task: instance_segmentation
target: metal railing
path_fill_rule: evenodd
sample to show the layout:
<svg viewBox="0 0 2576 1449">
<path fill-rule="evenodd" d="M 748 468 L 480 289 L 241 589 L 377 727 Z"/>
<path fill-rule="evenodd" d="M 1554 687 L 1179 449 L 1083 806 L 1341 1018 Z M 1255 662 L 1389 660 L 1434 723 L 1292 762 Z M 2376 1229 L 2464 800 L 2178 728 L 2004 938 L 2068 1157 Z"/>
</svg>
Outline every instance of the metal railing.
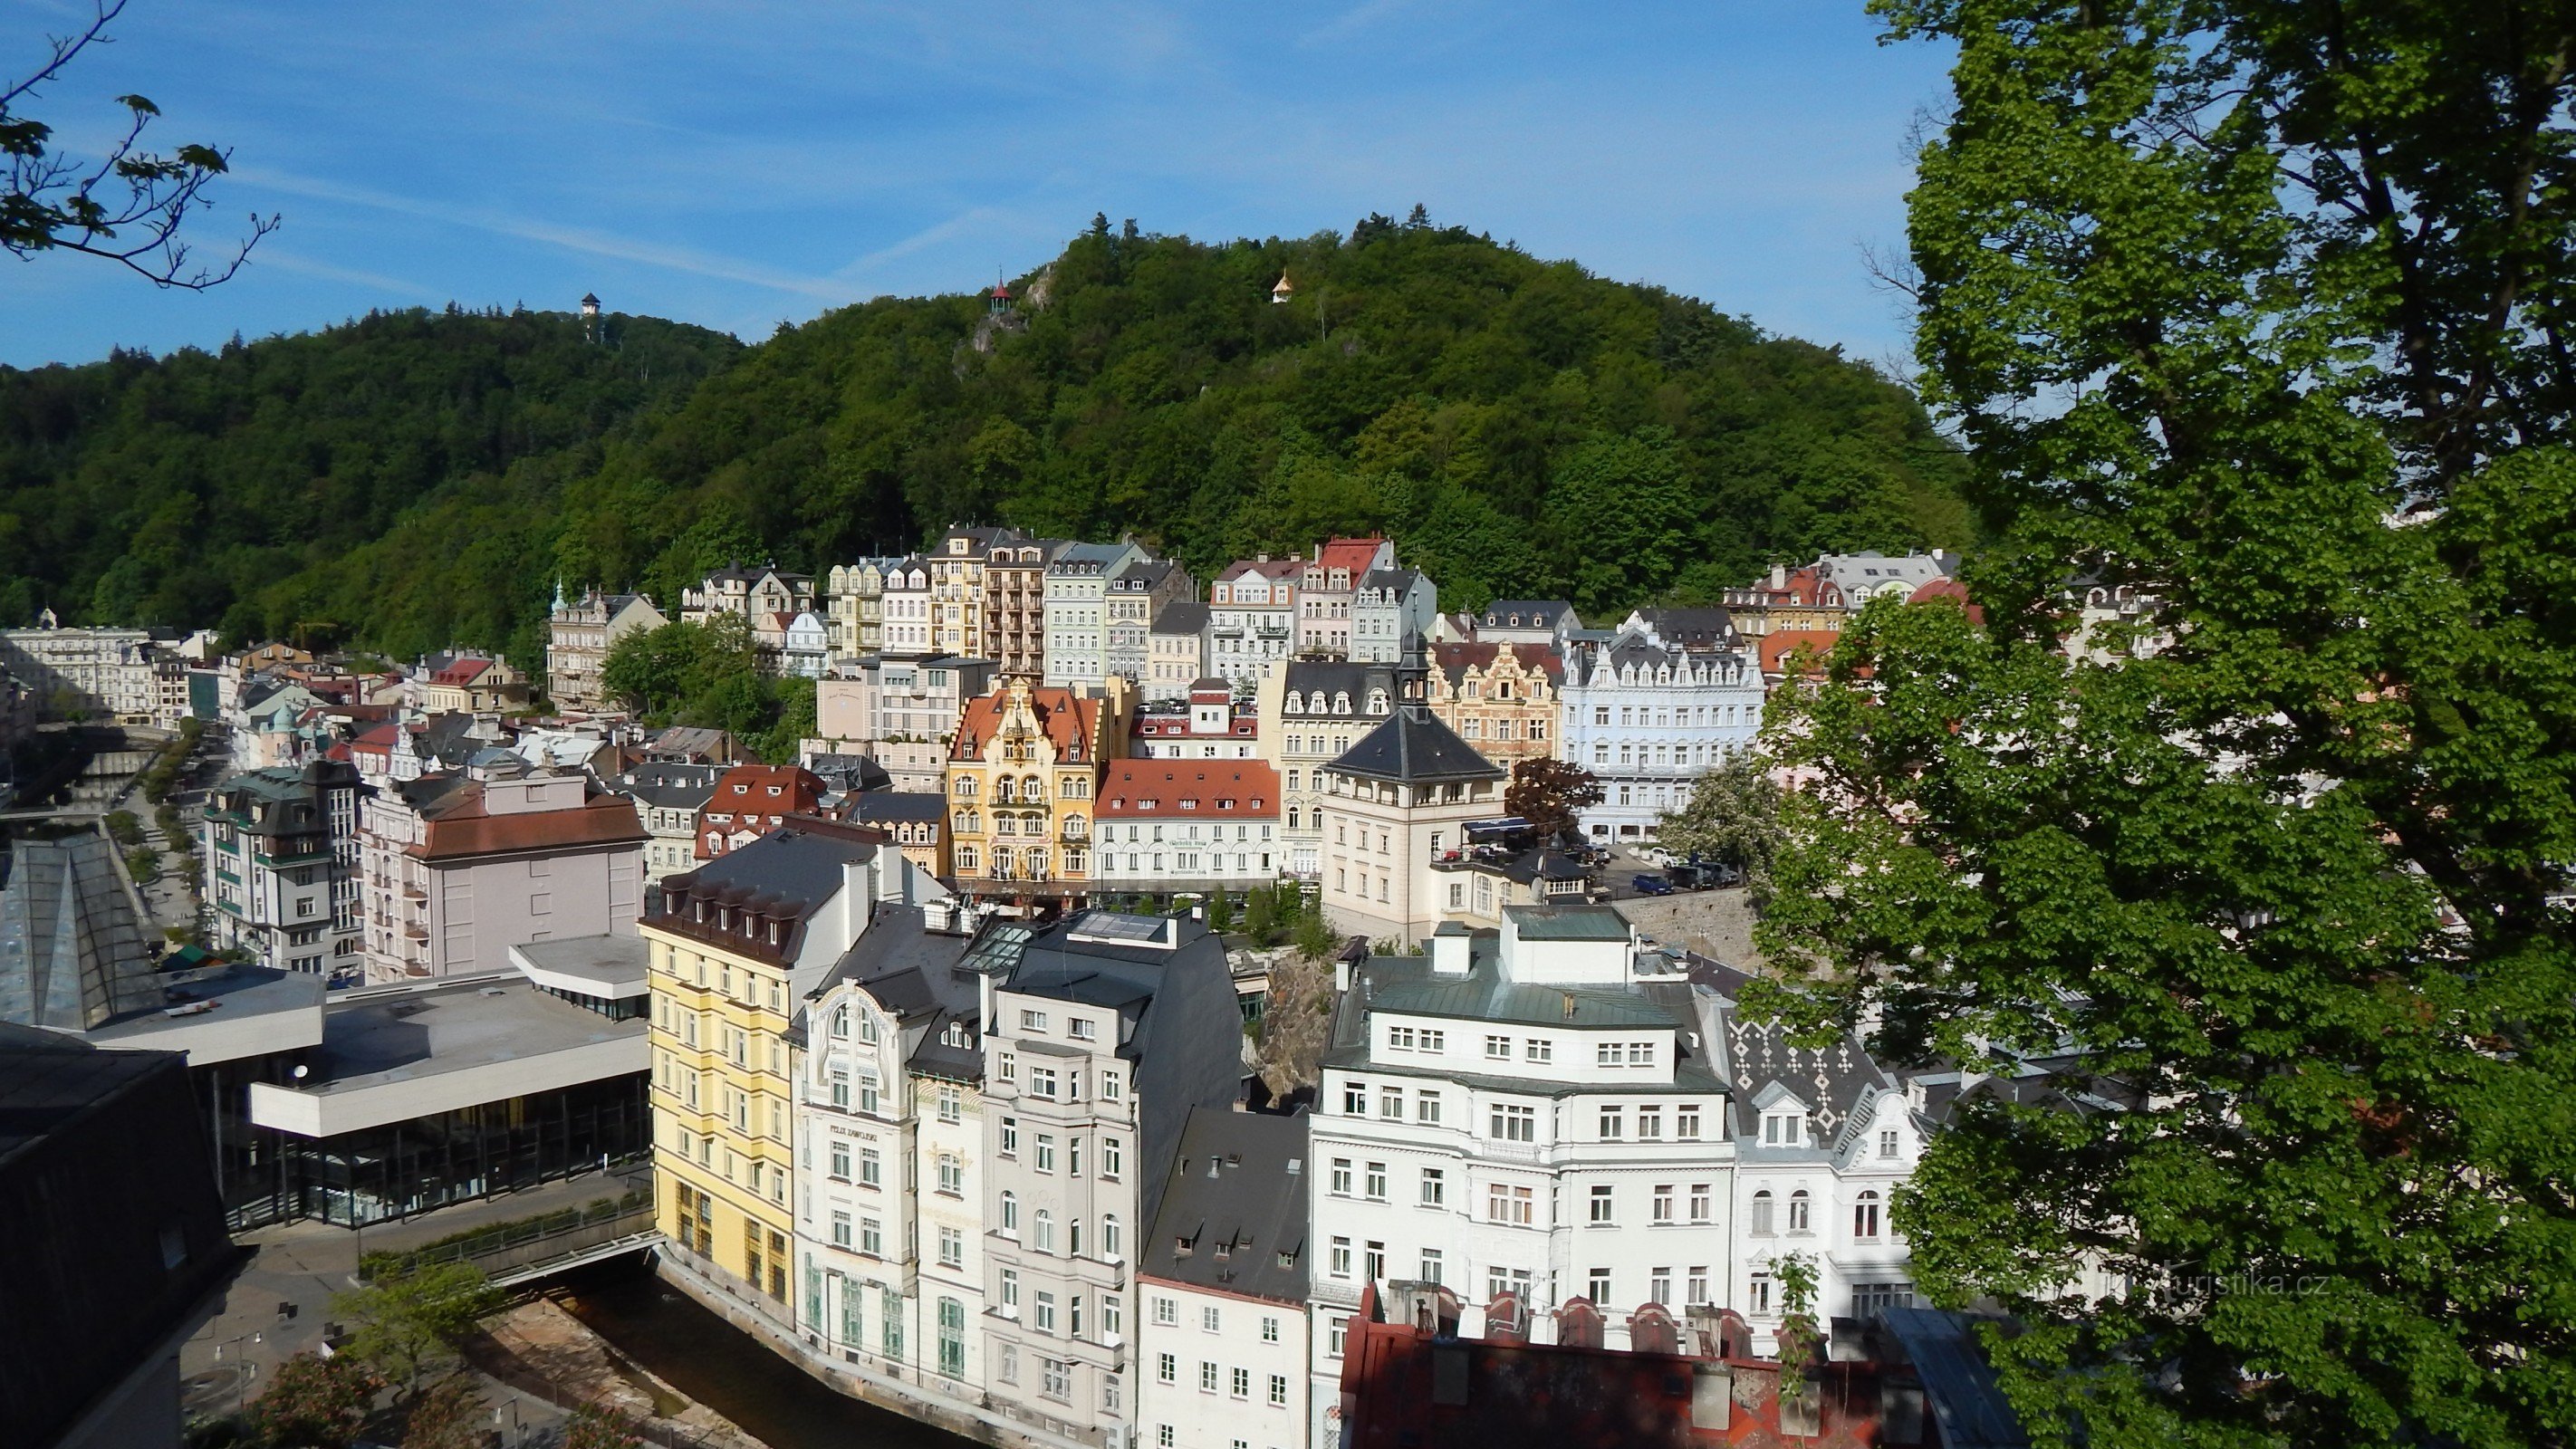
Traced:
<svg viewBox="0 0 2576 1449">
<path fill-rule="evenodd" d="M 407 1272 L 432 1264 L 467 1262 L 496 1280 L 557 1259 L 568 1259 L 624 1238 L 647 1238 L 654 1232 L 655 1210 L 649 1199 L 641 1203 L 623 1201 L 586 1208 L 573 1208 L 516 1223 L 504 1224 L 480 1234 L 411 1251 L 367 1254 L 358 1268 L 362 1279 Z"/>
</svg>

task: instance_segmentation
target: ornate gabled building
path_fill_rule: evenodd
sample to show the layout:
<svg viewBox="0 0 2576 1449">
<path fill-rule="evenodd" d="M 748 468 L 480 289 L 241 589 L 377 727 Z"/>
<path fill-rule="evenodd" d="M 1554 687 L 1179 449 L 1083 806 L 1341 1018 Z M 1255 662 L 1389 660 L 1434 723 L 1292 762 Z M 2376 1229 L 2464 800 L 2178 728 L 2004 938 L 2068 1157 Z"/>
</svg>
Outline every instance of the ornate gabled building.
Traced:
<svg viewBox="0 0 2576 1449">
<path fill-rule="evenodd" d="M 546 693 L 558 711 L 596 712 L 610 707 L 601 679 L 607 655 L 613 645 L 628 633 L 648 631 L 668 623 L 647 595 L 586 590 L 579 599 L 567 600 L 559 588 L 550 613 Z"/>
<path fill-rule="evenodd" d="M 883 627 L 883 601 L 889 575 L 906 560 L 890 557 L 866 558 L 828 570 L 823 582 L 822 615 L 827 633 L 828 664 L 879 653 L 885 646 Z"/>
<path fill-rule="evenodd" d="M 1765 693 L 1761 663 L 1748 646 L 1691 649 L 1667 640 L 1650 621 L 1634 616 L 1607 639 L 1578 640 L 1567 649 L 1562 695 L 1563 715 L 1561 757 L 1587 769 L 1600 781 L 1605 799 L 1581 813 L 1581 827 L 1595 839 L 1628 841 L 1652 835 L 1661 814 L 1685 804 L 1693 779 L 1754 739 L 1759 730 Z"/>
<path fill-rule="evenodd" d="M 1320 880 L 1325 917 L 1339 930 L 1402 943 L 1420 942 L 1441 922 L 1445 883 L 1437 871 L 1444 854 L 1460 845 L 1471 822 L 1500 817 L 1505 773 L 1434 715 L 1424 697 L 1424 667 L 1418 639 L 1393 673 L 1396 694 L 1391 714 L 1322 768 Z"/>
<path fill-rule="evenodd" d="M 1293 660 L 1263 678 L 1257 690 L 1257 716 L 1265 724 L 1261 737 L 1265 755 L 1279 772 L 1282 785 L 1281 842 L 1288 870 L 1304 879 L 1315 879 L 1320 868 L 1323 827 L 1324 767 L 1392 713 L 1396 678 L 1392 665 L 1367 665 L 1353 662 Z"/>
<path fill-rule="evenodd" d="M 1439 618 L 1437 585 L 1427 575 L 1415 569 L 1391 567 L 1371 570 L 1361 580 L 1351 600 L 1348 657 L 1354 661 L 1392 664 L 1399 659 L 1404 638 L 1414 635 L 1428 636 Z"/>
<path fill-rule="evenodd" d="M 1125 680 L 1112 678 L 1096 696 L 1035 683 L 1022 674 L 965 704 L 950 747 L 945 775 L 955 884 L 962 894 L 1027 910 L 1050 904 L 1071 907 L 1086 897 L 1093 870 L 1093 814 L 1104 763 L 1123 753 L 1134 696 Z"/>
<path fill-rule="evenodd" d="M 1371 574 L 1395 569 L 1395 552 L 1391 541 L 1375 536 L 1363 538 L 1334 538 L 1317 547 L 1313 558 L 1304 564 L 1298 582 L 1295 652 L 1312 658 L 1353 658 L 1354 603 L 1363 583 Z M 1393 639 L 1399 648 L 1403 635 L 1400 631 Z"/>
<path fill-rule="evenodd" d="M 1433 713 L 1481 753 L 1506 768 L 1522 759 L 1552 756 L 1559 719 L 1559 684 L 1564 670 L 1559 656 L 1547 645 L 1478 643 L 1439 644 L 1430 648 L 1429 699 Z"/>
<path fill-rule="evenodd" d="M 743 616 L 749 624 L 755 644 L 773 653 L 783 650 L 785 625 L 815 605 L 812 576 L 789 573 L 767 565 L 746 569 L 737 563 L 708 574 L 697 587 L 683 590 L 682 621 L 703 624 L 725 613 Z"/>
</svg>

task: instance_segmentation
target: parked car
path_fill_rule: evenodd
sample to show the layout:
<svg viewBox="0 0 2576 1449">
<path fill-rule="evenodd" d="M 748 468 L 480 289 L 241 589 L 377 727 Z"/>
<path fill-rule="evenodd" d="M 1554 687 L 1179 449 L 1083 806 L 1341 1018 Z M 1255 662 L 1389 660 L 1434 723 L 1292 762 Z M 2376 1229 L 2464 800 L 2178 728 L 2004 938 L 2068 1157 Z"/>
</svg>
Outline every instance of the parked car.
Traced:
<svg viewBox="0 0 2576 1449">
<path fill-rule="evenodd" d="M 1677 890 L 1700 890 L 1713 883 L 1702 868 L 1689 864 L 1674 864 L 1666 866 L 1662 873 Z"/>
<path fill-rule="evenodd" d="M 1640 874 L 1631 878 L 1631 885 L 1640 895 L 1659 896 L 1669 896 L 1676 892 L 1672 882 L 1663 876 L 1654 874 Z"/>
</svg>

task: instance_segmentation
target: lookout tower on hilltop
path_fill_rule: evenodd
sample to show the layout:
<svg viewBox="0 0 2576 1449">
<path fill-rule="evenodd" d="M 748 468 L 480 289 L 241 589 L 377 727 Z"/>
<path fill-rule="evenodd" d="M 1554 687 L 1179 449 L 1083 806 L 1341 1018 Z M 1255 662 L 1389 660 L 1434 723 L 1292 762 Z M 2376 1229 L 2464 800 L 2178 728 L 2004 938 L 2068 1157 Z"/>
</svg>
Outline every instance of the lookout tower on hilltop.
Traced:
<svg viewBox="0 0 2576 1449">
<path fill-rule="evenodd" d="M 1288 275 L 1284 271 L 1271 290 L 1270 299 L 1273 305 L 1285 304 L 1293 300 L 1294 288 Z"/>
<path fill-rule="evenodd" d="M 586 341 L 595 344 L 601 341 L 601 302 L 594 293 L 586 293 L 579 303 Z"/>
</svg>

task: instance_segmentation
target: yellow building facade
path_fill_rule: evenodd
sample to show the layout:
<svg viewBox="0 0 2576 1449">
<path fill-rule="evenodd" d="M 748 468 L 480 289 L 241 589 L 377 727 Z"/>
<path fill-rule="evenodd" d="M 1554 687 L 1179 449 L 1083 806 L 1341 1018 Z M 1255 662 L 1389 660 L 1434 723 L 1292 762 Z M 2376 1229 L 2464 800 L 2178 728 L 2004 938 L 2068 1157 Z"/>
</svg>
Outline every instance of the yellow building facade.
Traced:
<svg viewBox="0 0 2576 1449">
<path fill-rule="evenodd" d="M 1135 690 L 1123 677 L 1112 676 L 1097 694 L 1037 684 L 1017 675 L 965 706 L 951 747 L 945 777 L 951 856 L 957 888 L 967 895 L 1028 905 L 1050 900 L 1074 905 L 1087 895 L 1093 871 L 1094 813 L 1104 763 L 1124 755 Z"/>
<path fill-rule="evenodd" d="M 792 1288 L 795 1054 L 788 1033 L 796 1007 L 866 926 L 879 900 L 915 897 L 921 881 L 880 831 L 800 817 L 734 851 L 663 882 L 661 905 L 638 923 L 647 947 L 658 1228 L 691 1267 L 768 1299 L 785 1318 Z"/>
</svg>

